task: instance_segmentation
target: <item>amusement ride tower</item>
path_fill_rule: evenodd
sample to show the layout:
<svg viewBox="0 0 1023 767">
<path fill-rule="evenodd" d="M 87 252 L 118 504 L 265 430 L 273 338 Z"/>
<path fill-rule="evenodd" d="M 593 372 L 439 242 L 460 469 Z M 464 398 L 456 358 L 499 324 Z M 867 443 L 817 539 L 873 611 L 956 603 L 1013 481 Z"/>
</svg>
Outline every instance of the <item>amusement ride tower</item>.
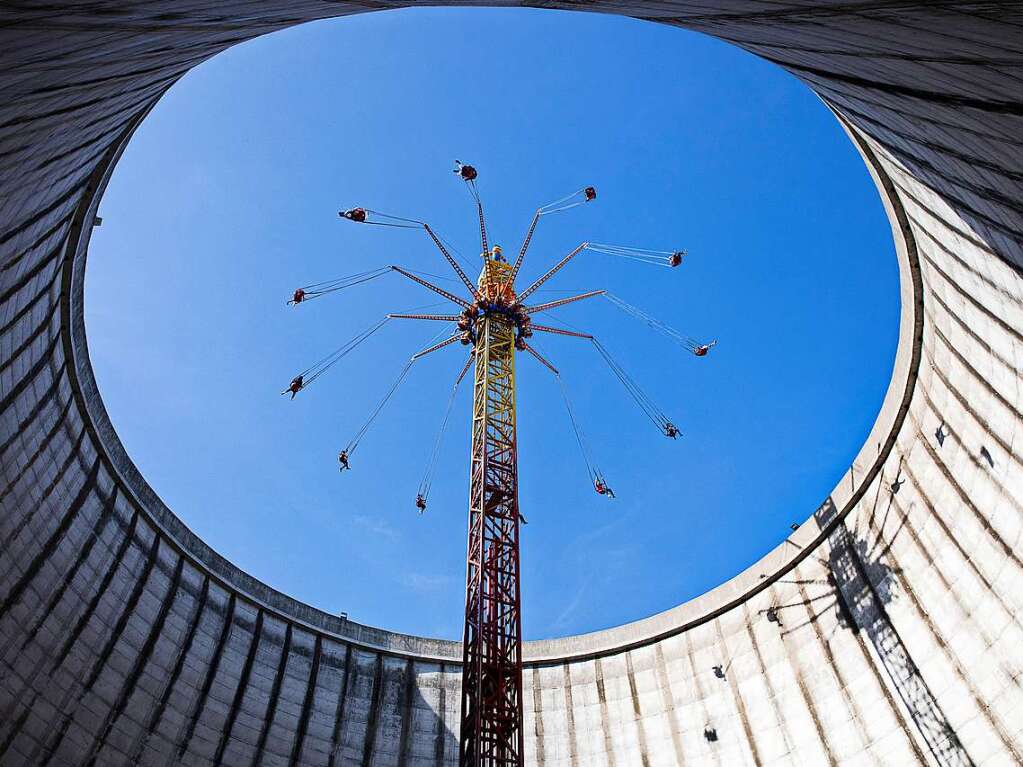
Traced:
<svg viewBox="0 0 1023 767">
<path fill-rule="evenodd" d="M 559 371 L 527 341 L 537 331 L 581 338 L 592 343 L 647 416 L 671 439 L 680 433 L 591 334 L 534 323 L 531 317 L 586 298 L 603 296 L 622 309 L 673 338 L 697 356 L 704 356 L 713 344 L 698 344 L 601 289 L 529 306 L 524 301 L 585 249 L 674 268 L 680 264 L 685 251 L 656 251 L 588 243 L 579 245 L 518 294 L 514 284 L 540 218 L 595 200 L 596 190 L 589 186 L 536 211 L 514 264 L 507 263 L 499 246 L 489 247 L 482 204 L 476 187 L 477 172 L 472 166 L 456 163 L 456 171 L 468 185 L 479 213 L 482 271 L 474 285 L 442 239 L 427 223 L 360 208 L 341 211 L 341 217 L 355 223 L 425 230 L 469 293 L 466 299 L 437 286 L 414 271 L 394 265 L 297 289 L 289 303 L 298 304 L 396 271 L 461 308 L 458 314 L 392 313 L 296 377 L 283 393 L 294 396 L 392 318 L 444 322 L 452 334 L 412 356 L 387 394 L 339 456 L 342 472 L 368 429 L 418 359 L 458 342 L 471 350 L 457 378 L 431 462 L 415 503 L 423 513 L 438 450 L 457 387 L 470 368 L 474 366 L 460 741 L 461 767 L 516 767 L 523 764 L 522 646 L 519 544 L 521 517 L 518 501 L 515 369 L 516 351 L 527 351 L 561 381 Z M 562 393 L 596 493 L 613 499 L 613 494 L 591 457 L 562 383 Z"/>
</svg>

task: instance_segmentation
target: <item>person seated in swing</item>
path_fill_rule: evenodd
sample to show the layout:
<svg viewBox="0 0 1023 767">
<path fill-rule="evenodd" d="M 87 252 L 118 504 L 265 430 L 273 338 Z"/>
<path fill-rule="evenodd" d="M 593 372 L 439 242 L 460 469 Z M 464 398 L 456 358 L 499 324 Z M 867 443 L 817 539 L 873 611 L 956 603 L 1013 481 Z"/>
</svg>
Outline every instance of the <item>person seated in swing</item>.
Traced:
<svg viewBox="0 0 1023 767">
<path fill-rule="evenodd" d="M 597 198 L 597 194 L 596 190 L 593 186 L 589 186 L 584 189 L 584 196 L 586 201 L 591 201 Z"/>
<path fill-rule="evenodd" d="M 694 355 L 701 357 L 706 356 L 710 349 L 716 345 L 717 341 L 716 340 L 708 344 L 698 345 L 693 351 Z"/>
<path fill-rule="evenodd" d="M 426 500 L 422 494 L 417 494 L 415 502 L 416 507 L 421 515 L 425 512 L 427 505 Z"/>
<path fill-rule="evenodd" d="M 339 212 L 339 216 L 358 223 L 364 223 L 367 218 L 367 210 L 357 207 L 349 210 Z"/>
<path fill-rule="evenodd" d="M 291 392 L 291 399 L 293 400 L 298 392 L 303 388 L 304 384 L 303 375 L 299 374 L 294 378 L 286 389 L 281 392 L 282 395 Z"/>
<path fill-rule="evenodd" d="M 676 439 L 679 435 L 680 432 L 676 426 L 670 422 L 667 422 L 664 427 L 664 432 L 666 436 L 672 439 Z"/>
<path fill-rule="evenodd" d="M 292 299 L 288 301 L 288 305 L 293 305 L 297 306 L 299 304 L 305 299 L 305 291 L 301 288 L 297 288 L 294 292 Z"/>
<path fill-rule="evenodd" d="M 456 159 L 454 173 L 458 174 L 461 178 L 467 182 L 473 181 L 477 178 L 478 174 L 476 170 L 473 166 L 462 163 Z"/>
<path fill-rule="evenodd" d="M 669 256 L 668 263 L 670 267 L 676 267 L 681 264 L 683 256 L 685 255 L 685 251 L 675 251 Z"/>
<path fill-rule="evenodd" d="M 615 499 L 615 494 L 607 484 L 598 476 L 594 481 L 595 490 L 598 494 L 606 496 L 611 499 Z"/>
<path fill-rule="evenodd" d="M 350 468 L 348 457 L 348 452 L 346 448 L 340 451 L 338 458 L 340 466 L 339 471 L 349 470 Z"/>
</svg>

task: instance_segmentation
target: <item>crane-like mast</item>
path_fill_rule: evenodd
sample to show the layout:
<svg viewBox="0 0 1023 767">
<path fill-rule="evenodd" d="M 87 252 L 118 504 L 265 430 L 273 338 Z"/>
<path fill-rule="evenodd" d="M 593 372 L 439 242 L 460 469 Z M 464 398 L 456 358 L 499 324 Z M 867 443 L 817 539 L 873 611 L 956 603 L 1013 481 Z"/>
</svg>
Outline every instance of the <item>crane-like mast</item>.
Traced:
<svg viewBox="0 0 1023 767">
<path fill-rule="evenodd" d="M 514 766 L 522 764 L 523 747 L 519 529 L 514 352 L 519 328 L 510 306 L 514 305 L 510 265 L 487 256 L 478 285 L 482 312 L 472 323 L 475 363 L 472 421 L 465 618 L 463 637 L 463 660 L 460 759 L 461 765 Z"/>
<path fill-rule="evenodd" d="M 705 356 L 713 344 L 699 344 L 602 289 L 526 306 L 523 302 L 585 249 L 669 267 L 679 266 L 685 251 L 657 251 L 582 243 L 516 295 L 515 282 L 540 218 L 595 200 L 597 191 L 589 186 L 536 211 L 514 264 L 506 263 L 499 247 L 489 248 L 483 207 L 476 185 L 477 172 L 472 166 L 456 163 L 456 171 L 468 186 L 478 212 L 482 270 L 475 286 L 438 234 L 426 223 L 357 207 L 340 213 L 341 217 L 357 223 L 425 230 L 470 295 L 463 297 L 432 284 L 422 273 L 394 265 L 336 280 L 312 284 L 296 290 L 290 304 L 296 304 L 396 272 L 460 308 L 459 314 L 392 313 L 295 377 L 284 393 L 294 396 L 392 319 L 410 319 L 443 322 L 442 330 L 427 347 L 410 357 L 390 390 L 338 457 L 344 471 L 360 440 L 418 359 L 459 342 L 471 349 L 454 386 L 431 462 L 415 503 L 421 514 L 425 509 L 435 461 L 456 389 L 470 366 L 474 366 L 460 740 L 460 767 L 520 767 L 523 763 L 522 652 L 520 573 L 520 525 L 525 523 L 519 511 L 516 418 L 515 352 L 526 351 L 557 377 L 595 491 L 604 497 L 614 497 L 589 453 L 559 371 L 528 342 L 534 331 L 589 340 L 640 407 L 667 437 L 676 438 L 679 432 L 591 334 L 532 323 L 532 317 L 587 298 L 602 296 L 621 309 L 686 346 L 695 356 Z"/>
</svg>

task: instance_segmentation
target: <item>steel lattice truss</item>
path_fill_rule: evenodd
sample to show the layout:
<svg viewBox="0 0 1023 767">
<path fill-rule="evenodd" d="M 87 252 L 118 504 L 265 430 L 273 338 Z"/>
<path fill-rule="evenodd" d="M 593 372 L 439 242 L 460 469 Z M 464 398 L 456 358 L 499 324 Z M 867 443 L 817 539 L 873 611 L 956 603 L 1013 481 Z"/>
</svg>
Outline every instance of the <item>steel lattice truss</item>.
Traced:
<svg viewBox="0 0 1023 767">
<path fill-rule="evenodd" d="M 465 619 L 463 641 L 463 678 L 460 759 L 462 765 L 517 765 L 522 763 L 521 636 L 519 580 L 519 513 L 518 508 L 514 360 L 515 327 L 503 317 L 485 317 L 480 324 L 475 351 L 475 367 L 471 459 Z"/>
<path fill-rule="evenodd" d="M 451 335 L 413 355 L 370 417 L 338 456 L 341 470 L 346 470 L 359 442 L 418 359 L 459 342 L 471 351 L 455 381 L 442 427 L 415 505 L 424 512 L 440 445 L 458 385 L 472 366 L 474 370 L 460 745 L 460 764 L 464 767 L 514 767 L 523 764 L 521 627 L 519 533 L 524 520 L 518 506 L 515 368 L 515 352 L 525 351 L 551 371 L 561 384 L 566 406 L 596 492 L 607 498 L 615 497 L 592 458 L 558 370 L 527 341 L 538 331 L 589 340 L 643 411 L 666 436 L 675 439 L 680 432 L 591 334 L 533 323 L 532 316 L 599 295 L 702 358 L 715 343 L 701 344 L 681 334 L 602 289 L 532 305 L 523 302 L 584 250 L 671 267 L 679 266 L 685 251 L 656 251 L 588 243 L 578 246 L 517 294 L 515 282 L 540 218 L 594 201 L 597 191 L 589 186 L 536 211 L 514 264 L 507 263 L 498 246 L 489 247 L 483 209 L 476 187 L 477 173 L 473 167 L 456 162 L 456 171 L 470 188 L 478 211 L 482 269 L 474 285 L 442 239 L 427 223 L 360 208 L 340 212 L 342 218 L 361 224 L 424 229 L 468 293 L 464 297 L 442 288 L 409 269 L 394 265 L 297 289 L 289 302 L 294 305 L 395 272 L 430 290 L 461 309 L 457 314 L 392 313 L 295 377 L 283 393 L 293 397 L 393 318 L 447 323 Z"/>
</svg>

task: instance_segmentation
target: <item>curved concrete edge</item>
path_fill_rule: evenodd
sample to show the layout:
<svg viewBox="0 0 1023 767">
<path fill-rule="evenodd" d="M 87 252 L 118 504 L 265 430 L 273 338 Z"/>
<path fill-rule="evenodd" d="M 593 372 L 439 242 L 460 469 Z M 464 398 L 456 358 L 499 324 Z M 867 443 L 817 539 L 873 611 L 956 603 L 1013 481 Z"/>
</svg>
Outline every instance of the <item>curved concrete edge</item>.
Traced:
<svg viewBox="0 0 1023 767">
<path fill-rule="evenodd" d="M 816 508 L 805 515 L 798 530 L 748 568 L 703 595 L 660 613 L 631 623 L 581 635 L 524 642 L 525 664 L 549 663 L 612 654 L 661 640 L 719 616 L 769 587 L 817 549 L 852 510 L 888 457 L 902 424 L 915 381 L 921 343 L 922 297 L 916 247 L 902 207 L 886 175 L 865 141 L 836 110 L 835 116 L 849 136 L 874 181 L 890 221 L 899 267 L 901 303 L 899 337 L 892 375 L 882 405 L 866 440 L 850 467 L 821 505 L 833 504 L 841 510 L 824 528 L 819 525 Z M 461 664 L 461 642 L 399 633 L 350 621 L 318 609 L 277 590 L 231 563 L 198 537 L 160 498 L 131 460 L 110 421 L 89 360 L 84 314 L 84 281 L 91 227 L 83 224 L 92 220 L 115 165 L 150 106 L 134 121 L 94 173 L 95 192 L 85 198 L 74 216 L 65 264 L 65 343 L 77 375 L 71 384 L 90 428 L 139 509 L 144 509 L 180 552 L 208 571 L 214 579 L 274 613 L 357 646 L 392 655 Z"/>
<path fill-rule="evenodd" d="M 883 419 L 832 497 L 792 541 L 815 549 L 797 562 L 780 552 L 769 584 L 708 620 L 713 605 L 696 606 L 688 623 L 667 613 L 615 631 L 556 641 L 527 666 L 523 682 L 526 764 L 556 767 L 583 765 L 1023 764 L 1023 588 L 1023 457 L 1023 205 L 1023 103 L 1014 71 L 1023 65 L 1023 4 L 999 2 L 997 16 L 970 3 L 751 4 L 740 0 L 602 6 L 708 32 L 790 69 L 855 127 L 849 131 L 871 163 L 898 228 L 912 232 L 920 269 L 913 293 L 918 355 L 907 363 L 916 382 L 891 447 Z M 18 23 L 0 27 L 0 81 L 10 98 L 0 102 L 0 530 L 0 762 L 13 765 L 144 764 L 280 764 L 322 767 L 357 764 L 451 767 L 457 762 L 459 679 L 457 663 L 375 648 L 412 639 L 354 624 L 316 630 L 323 616 L 228 567 L 224 578 L 212 550 L 207 563 L 164 532 L 111 463 L 70 382 L 79 377 L 68 354 L 74 273 L 65 268 L 101 185 L 100 167 L 143 111 L 190 66 L 243 39 L 329 13 L 366 10 L 344 4 L 244 0 L 228 12 L 212 3 L 121 5 L 101 0 L 57 15 L 34 5 L 10 10 Z M 887 459 L 870 481 L 875 441 Z"/>
<path fill-rule="evenodd" d="M 62 279 L 62 342 L 75 372 L 70 381 L 72 391 L 81 408 L 86 426 L 132 498 L 134 507 L 145 512 L 180 553 L 202 569 L 227 590 L 236 591 L 283 620 L 292 621 L 359 647 L 391 655 L 450 663 L 461 663 L 461 643 L 394 632 L 357 623 L 315 608 L 272 587 L 233 564 L 198 537 L 163 501 L 142 475 L 129 456 L 112 424 L 97 385 L 89 357 L 87 335 L 84 318 L 85 276 L 89 244 L 93 228 L 89 223 L 95 218 L 103 194 L 118 161 L 138 126 L 153 107 L 155 102 L 135 118 L 97 167 L 90 182 L 91 193 L 85 196 L 73 216 L 65 253 Z"/>
<path fill-rule="evenodd" d="M 704 623 L 734 609 L 770 587 L 808 557 L 819 551 L 833 532 L 854 509 L 890 457 L 909 408 L 919 369 L 923 321 L 923 291 L 915 238 L 894 187 L 868 142 L 836 110 L 832 110 L 862 157 L 883 202 L 891 227 L 899 266 L 901 306 L 898 344 L 890 382 L 879 413 L 865 442 L 852 463 L 829 496 L 800 525 L 786 540 L 733 578 L 694 599 L 645 619 L 582 635 L 525 643 L 524 656 L 527 664 L 564 662 L 614 654 L 659 641 Z M 831 505 L 840 510 L 821 526 L 820 510 Z"/>
<path fill-rule="evenodd" d="M 130 494 L 135 508 L 143 510 L 178 552 L 207 573 L 227 590 L 237 592 L 284 620 L 294 622 L 360 647 L 392 655 L 447 662 L 462 658 L 460 642 L 418 637 L 365 626 L 315 608 L 277 590 L 236 566 L 203 541 L 176 515 L 171 511 L 145 479 L 127 454 L 110 420 L 97 385 L 89 358 L 84 315 L 84 282 L 91 226 L 85 226 L 95 215 L 102 195 L 118 159 L 144 116 L 140 115 L 97 171 L 95 195 L 85 199 L 73 218 L 62 280 L 64 327 L 68 329 L 63 338 L 69 359 L 73 359 L 75 375 L 70 385 L 84 413 L 86 426 L 102 449 L 112 468 Z"/>
</svg>

